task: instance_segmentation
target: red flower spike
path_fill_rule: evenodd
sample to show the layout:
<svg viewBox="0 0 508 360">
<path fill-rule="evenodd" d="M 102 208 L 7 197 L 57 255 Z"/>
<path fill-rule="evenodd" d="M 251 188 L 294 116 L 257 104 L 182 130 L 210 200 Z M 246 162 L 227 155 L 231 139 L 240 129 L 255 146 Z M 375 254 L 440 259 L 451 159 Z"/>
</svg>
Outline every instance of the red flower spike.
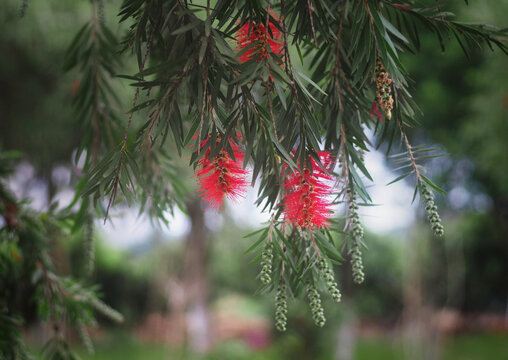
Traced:
<svg viewBox="0 0 508 360">
<path fill-rule="evenodd" d="M 375 119 L 374 118 L 375 115 L 377 117 L 379 121 L 383 122 L 384 119 L 380 113 L 377 103 L 375 100 L 369 113 L 371 119 Z"/>
<path fill-rule="evenodd" d="M 237 32 L 236 36 L 238 45 L 240 50 L 250 46 L 252 46 L 240 56 L 239 60 L 243 63 L 255 58 L 258 62 L 264 58 L 268 58 L 270 56 L 266 50 L 267 44 L 273 53 L 278 54 L 282 53 L 282 43 L 280 39 L 281 35 L 279 29 L 270 20 L 268 26 L 271 31 L 267 31 L 264 23 L 259 24 L 252 22 L 246 22 Z M 270 11 L 271 18 L 278 22 L 279 20 L 275 15 L 275 14 Z"/>
<path fill-rule="evenodd" d="M 287 221 L 295 226 L 312 229 L 314 228 L 329 227 L 328 219 L 332 216 L 330 209 L 331 203 L 328 199 L 331 194 L 333 188 L 330 183 L 333 179 L 328 173 L 321 168 L 315 160 L 311 158 L 308 166 L 302 170 L 295 171 L 288 176 L 284 183 L 284 187 L 287 193 L 284 197 L 284 214 Z M 318 152 L 321 162 L 328 171 L 331 167 L 332 163 L 331 155 L 327 152 Z"/>
<path fill-rule="evenodd" d="M 209 203 L 209 207 L 220 209 L 223 207 L 225 198 L 234 199 L 244 196 L 248 183 L 246 178 L 247 172 L 242 166 L 244 155 L 239 145 L 230 140 L 229 142 L 234 154 L 235 159 L 234 161 L 224 148 L 214 157 L 210 158 L 210 149 L 208 149 L 202 158 L 198 162 L 199 169 L 195 173 L 199 180 L 200 189 L 198 191 L 199 195 L 207 202 Z M 201 145 L 202 149 L 208 140 L 204 140 Z"/>
</svg>

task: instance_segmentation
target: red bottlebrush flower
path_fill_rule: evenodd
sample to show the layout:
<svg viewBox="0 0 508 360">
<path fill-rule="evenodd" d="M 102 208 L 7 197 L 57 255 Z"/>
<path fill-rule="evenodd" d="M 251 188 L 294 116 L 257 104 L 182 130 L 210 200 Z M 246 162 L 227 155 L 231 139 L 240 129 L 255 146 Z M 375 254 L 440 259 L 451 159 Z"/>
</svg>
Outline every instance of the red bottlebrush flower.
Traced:
<svg viewBox="0 0 508 360">
<path fill-rule="evenodd" d="M 374 101 L 373 105 L 369 113 L 369 115 L 373 120 L 375 115 L 377 117 L 379 121 L 383 122 L 383 118 L 381 114 L 380 113 L 379 109 L 377 105 L 377 101 Z"/>
<path fill-rule="evenodd" d="M 284 187 L 287 193 L 284 197 L 284 214 L 287 221 L 302 228 L 317 228 L 329 226 L 328 220 L 331 216 L 329 196 L 330 196 L 333 188 L 330 183 L 333 179 L 329 174 L 320 167 L 314 159 L 311 159 L 309 165 L 302 170 L 292 172 L 286 179 L 284 183 Z M 322 164 L 329 170 L 332 164 L 331 155 L 327 152 L 318 152 Z"/>
<path fill-rule="evenodd" d="M 203 199 L 210 204 L 209 206 L 220 210 L 223 206 L 225 197 L 232 199 L 243 196 L 246 190 L 248 183 L 246 178 L 247 172 L 242 166 L 244 155 L 239 145 L 230 140 L 229 142 L 234 154 L 235 160 L 233 160 L 226 150 L 222 149 L 214 158 L 210 157 L 210 149 L 208 149 L 202 158 L 198 162 L 200 169 L 195 171 L 195 175 L 198 176 L 200 188 L 198 192 Z M 202 149 L 208 140 L 204 140 L 201 145 Z"/>
<path fill-rule="evenodd" d="M 5 200 L 3 200 L 4 205 L 5 209 L 4 213 L 2 214 L 4 218 L 5 222 L 8 227 L 14 227 L 18 224 L 17 215 L 18 211 L 18 207 L 14 204 Z"/>
<path fill-rule="evenodd" d="M 252 46 L 242 54 L 239 59 L 243 63 L 255 58 L 257 62 L 265 58 L 270 57 L 265 47 L 268 45 L 272 52 L 279 55 L 282 51 L 282 43 L 280 39 L 280 31 L 270 20 L 268 25 L 269 29 L 268 32 L 263 22 L 259 24 L 252 22 L 246 22 L 238 31 L 236 35 L 238 45 L 240 50 L 250 46 Z M 271 17 L 278 22 L 279 20 L 271 11 L 270 13 Z"/>
</svg>

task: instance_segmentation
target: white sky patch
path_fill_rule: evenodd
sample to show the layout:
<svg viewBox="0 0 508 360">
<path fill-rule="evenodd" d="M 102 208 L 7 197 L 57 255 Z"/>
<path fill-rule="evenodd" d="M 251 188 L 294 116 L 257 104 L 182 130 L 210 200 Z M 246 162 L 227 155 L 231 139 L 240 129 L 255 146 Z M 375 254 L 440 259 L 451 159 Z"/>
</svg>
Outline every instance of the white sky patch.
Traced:
<svg viewBox="0 0 508 360">
<path fill-rule="evenodd" d="M 449 204 L 455 209 L 460 209 L 464 207 L 470 203 L 471 198 L 471 194 L 462 186 L 458 186 L 454 188 L 446 195 L 449 201 Z"/>
<path fill-rule="evenodd" d="M 29 199 L 30 203 L 30 207 L 39 211 L 45 211 L 48 204 L 48 188 L 46 182 L 43 181 L 35 177 L 35 171 L 32 165 L 27 162 L 22 162 L 17 165 L 13 174 L 8 179 L 8 186 L 13 192 L 18 199 Z"/>
<path fill-rule="evenodd" d="M 172 216 L 169 212 L 165 214 L 165 216 L 169 223 L 169 227 L 163 226 L 162 233 L 172 238 L 180 238 L 186 236 L 190 232 L 191 224 L 189 218 L 177 207 L 175 207 Z"/>
<path fill-rule="evenodd" d="M 365 164 L 375 183 L 373 183 L 367 180 L 365 183 L 374 204 L 379 206 L 370 206 L 360 207 L 361 220 L 371 231 L 379 233 L 386 233 L 410 226 L 416 220 L 415 208 L 418 203 L 417 198 L 413 204 L 411 203 L 414 192 L 414 187 L 412 187 L 402 180 L 388 186 L 385 185 L 387 184 L 398 176 L 386 166 L 384 155 L 378 151 L 370 151 L 365 156 Z"/>
<path fill-rule="evenodd" d="M 162 233 L 168 240 L 176 239 L 186 236 L 190 229 L 190 220 L 175 206 L 173 217 L 167 213 L 166 217 L 169 222 L 169 226 L 162 225 L 161 230 L 155 227 L 145 214 L 138 216 L 138 209 L 134 208 L 112 209 L 111 221 L 108 221 L 105 225 L 102 219 L 96 220 L 96 228 L 101 236 L 108 244 L 118 248 L 128 248 L 145 243 L 158 232 Z"/>
<path fill-rule="evenodd" d="M 249 187 L 247 192 L 245 198 L 238 201 L 229 201 L 227 205 L 227 211 L 229 216 L 240 226 L 255 228 L 260 228 L 262 223 L 270 220 L 270 214 L 267 212 L 261 212 L 263 205 L 259 208 L 254 205 L 257 198 L 259 188 L 257 185 L 254 187 Z"/>
<path fill-rule="evenodd" d="M 144 243 L 153 235 L 154 230 L 150 222 L 144 214 L 138 217 L 138 213 L 135 209 L 127 208 L 122 209 L 114 209 L 111 213 L 110 219 L 104 224 L 103 219 L 97 219 L 95 225 L 100 237 L 104 239 L 110 245 L 120 248 L 127 248 Z"/>
</svg>

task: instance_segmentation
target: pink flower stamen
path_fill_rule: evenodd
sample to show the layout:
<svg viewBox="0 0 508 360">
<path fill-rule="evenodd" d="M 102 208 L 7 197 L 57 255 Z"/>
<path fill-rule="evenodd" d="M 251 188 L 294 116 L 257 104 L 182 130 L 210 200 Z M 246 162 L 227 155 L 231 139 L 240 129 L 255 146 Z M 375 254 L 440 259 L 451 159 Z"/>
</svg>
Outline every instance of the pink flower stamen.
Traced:
<svg viewBox="0 0 508 360">
<path fill-rule="evenodd" d="M 286 191 L 283 202 L 285 219 L 290 223 L 301 228 L 314 228 L 329 227 L 328 221 L 331 216 L 331 212 L 330 208 L 331 204 L 329 198 L 333 189 L 332 185 L 330 184 L 333 179 L 328 172 L 322 169 L 314 159 L 310 159 L 307 167 L 302 170 L 294 171 L 288 175 L 284 183 L 284 187 Z M 331 167 L 332 163 L 330 154 L 326 152 L 318 152 L 322 163 L 328 171 Z"/>
<path fill-rule="evenodd" d="M 242 54 L 238 60 L 243 63 L 255 58 L 256 62 L 269 57 L 269 55 L 266 49 L 268 45 L 272 53 L 279 54 L 282 52 L 282 43 L 280 39 L 280 31 L 270 20 L 268 26 L 270 30 L 268 31 L 263 23 L 258 24 L 254 22 L 246 22 L 238 31 L 236 35 L 238 45 L 240 50 L 241 50 L 249 46 L 252 46 Z M 277 22 L 280 20 L 272 13 L 270 13 L 271 17 Z"/>
<path fill-rule="evenodd" d="M 209 207 L 220 209 L 222 208 L 226 197 L 233 200 L 244 196 L 248 184 L 247 179 L 247 172 L 242 166 L 244 155 L 239 145 L 230 140 L 229 142 L 234 154 L 235 159 L 234 161 L 225 149 L 220 150 L 218 154 L 212 158 L 210 155 L 210 149 L 207 149 L 205 154 L 198 162 L 199 169 L 195 171 L 200 187 L 198 193 L 205 201 L 209 203 Z M 204 140 L 201 145 L 202 149 L 208 140 Z"/>
</svg>

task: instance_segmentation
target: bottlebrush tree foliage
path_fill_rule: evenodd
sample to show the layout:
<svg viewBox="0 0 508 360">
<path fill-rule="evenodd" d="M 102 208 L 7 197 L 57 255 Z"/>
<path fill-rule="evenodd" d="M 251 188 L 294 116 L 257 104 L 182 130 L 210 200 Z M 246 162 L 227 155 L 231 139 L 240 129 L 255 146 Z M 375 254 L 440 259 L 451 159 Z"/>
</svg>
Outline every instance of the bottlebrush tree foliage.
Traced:
<svg viewBox="0 0 508 360">
<path fill-rule="evenodd" d="M 9 188 L 6 178 L 11 175 L 14 163 L 19 154 L 12 152 L 0 152 L 0 213 L 4 219 L 0 230 L 0 359 L 33 359 L 23 342 L 21 327 L 34 318 L 42 320 L 51 328 L 49 339 L 44 346 L 41 359 L 79 359 L 68 344 L 68 331 L 72 329 L 76 331 L 89 352 L 93 352 L 93 347 L 88 334 L 88 327 L 96 325 L 95 313 L 99 313 L 119 322 L 123 320 L 122 315 L 100 300 L 96 287 L 87 284 L 88 266 L 84 265 L 81 279 L 59 275 L 50 252 L 57 239 L 75 236 L 86 237 L 91 236 L 89 229 L 92 218 L 84 228 L 76 226 L 75 215 L 66 211 L 58 213 L 54 208 L 42 213 L 29 208 L 27 199 L 18 199 Z"/>
<path fill-rule="evenodd" d="M 221 209 L 225 198 L 240 198 L 248 186 L 256 184 L 259 189 L 257 205 L 272 215 L 268 225 L 251 235 L 256 239 L 250 250 L 259 251 L 263 289 L 276 292 L 276 326 L 280 331 L 286 328 L 287 299 L 301 294 L 308 299 L 315 322 L 322 327 L 325 322 L 319 293 L 326 292 L 337 302 L 341 300 L 340 287 L 335 280 L 333 266 L 349 259 L 355 283 L 364 281 L 362 254 L 365 245 L 358 207 L 372 202 L 363 179 L 373 180 L 363 158 L 365 153 L 385 144 L 386 152 L 402 171 L 396 181 L 409 177 L 427 212 L 432 229 L 438 237 L 444 232 L 434 200 L 434 191 L 441 191 L 425 174 L 421 161 L 434 156 L 432 149 L 410 145 L 406 130 L 416 125 L 415 114 L 420 111 L 411 96 L 408 76 L 399 55 L 406 52 L 418 56 L 420 31 L 430 31 L 436 35 L 436 45 L 445 49 L 444 38 L 454 38 L 467 54 L 476 46 L 496 47 L 507 54 L 506 33 L 491 26 L 461 23 L 445 10 L 445 4 L 432 2 L 376 0 L 354 0 L 242 1 L 125 0 L 119 9 L 118 22 L 130 24 L 121 40 L 115 39 L 100 13 L 101 3 L 94 0 L 91 20 L 77 34 L 67 54 L 67 68 L 79 68 L 84 73 L 74 102 L 86 133 L 81 149 L 86 152 L 85 176 L 78 188 L 88 212 L 98 208 L 107 219 L 109 210 L 117 201 L 137 202 L 154 217 L 163 219 L 163 212 L 182 205 L 187 194 L 172 165 L 185 149 L 191 149 L 190 166 L 194 167 L 200 195 L 210 208 Z M 124 122 L 114 110 L 120 103 L 111 86 L 118 76 L 128 79 L 136 91 Z M 129 57 L 135 57 L 138 69 L 134 74 L 124 74 L 119 64 Z M 345 226 L 331 210 L 340 202 L 347 210 Z M 394 140 L 404 149 L 400 154 L 392 154 Z M 135 112 L 144 120 L 137 128 L 132 119 Z M 376 134 L 374 139 L 367 137 L 367 130 Z"/>
<path fill-rule="evenodd" d="M 210 208 L 221 209 L 225 198 L 239 199 L 247 187 L 256 184 L 259 190 L 256 204 L 272 215 L 267 226 L 250 235 L 255 241 L 249 250 L 258 252 L 263 290 L 276 294 L 276 328 L 286 330 L 288 299 L 300 295 L 308 300 L 315 323 L 321 327 L 326 323 L 320 298 L 326 292 L 337 302 L 341 300 L 340 285 L 335 281 L 334 265 L 350 261 L 355 282 L 364 281 L 362 254 L 365 245 L 358 207 L 372 203 L 363 179 L 373 180 L 364 161 L 364 154 L 383 145 L 392 162 L 399 163 L 401 174 L 394 182 L 407 178 L 415 185 L 415 197 L 419 194 L 434 234 L 443 236 L 443 228 L 434 200 L 434 191 L 441 191 L 425 174 L 422 161 L 435 155 L 429 147 L 410 145 L 406 129 L 416 126 L 415 115 L 420 111 L 411 96 L 410 78 L 399 58 L 403 52 L 418 56 L 420 32 L 432 32 L 436 37 L 436 45 L 445 50 L 445 38 L 457 41 L 467 55 L 473 48 L 484 46 L 508 52 L 506 32 L 491 26 L 458 22 L 442 2 L 375 0 L 306 0 L 284 1 L 224 0 L 211 1 L 169 0 L 124 0 L 116 19 L 129 27 L 119 40 L 109 29 L 114 24 L 103 17 L 101 1 L 92 0 L 90 21 L 78 31 L 66 55 L 66 69 L 76 69 L 83 74 L 75 98 L 75 109 L 84 134 L 77 156 L 85 154 L 84 176 L 78 187 L 81 205 L 77 224 L 83 224 L 95 212 L 106 218 L 111 207 L 122 201 L 137 203 L 155 219 L 165 220 L 163 214 L 175 206 L 184 208 L 185 188 L 175 170 L 176 159 L 191 149 L 190 164 L 195 170 L 200 195 Z M 113 85 L 120 77 L 129 80 L 135 91 L 129 110 L 122 107 Z M 137 61 L 137 71 L 128 75 L 122 66 L 131 56 Z M 345 204 L 346 226 L 332 210 L 336 204 Z M 142 120 L 141 125 L 132 119 L 136 112 Z M 395 155 L 395 147 L 404 149 Z"/>
</svg>

